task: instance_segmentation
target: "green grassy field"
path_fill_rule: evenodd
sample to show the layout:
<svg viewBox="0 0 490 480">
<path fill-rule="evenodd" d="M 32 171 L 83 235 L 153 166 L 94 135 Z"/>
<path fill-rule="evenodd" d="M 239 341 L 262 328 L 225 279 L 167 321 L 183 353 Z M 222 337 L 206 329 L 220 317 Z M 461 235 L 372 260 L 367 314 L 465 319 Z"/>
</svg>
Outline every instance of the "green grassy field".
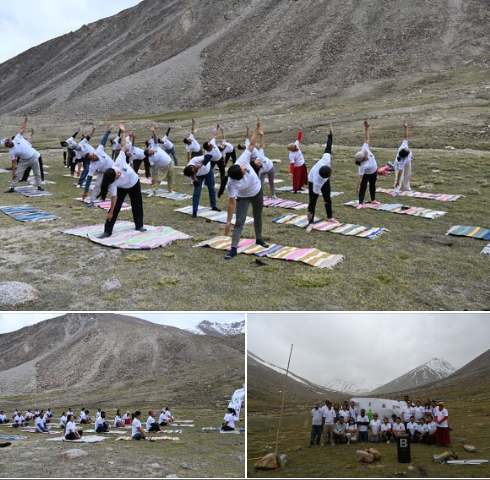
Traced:
<svg viewBox="0 0 490 480">
<path fill-rule="evenodd" d="M 432 220 L 367 210 L 358 211 L 342 204 L 355 198 L 356 171 L 352 158 L 360 143 L 360 132 L 354 133 L 354 118 L 373 108 L 375 104 L 348 104 L 341 108 L 338 102 L 332 108 L 339 117 L 330 117 L 321 112 L 311 114 L 312 105 L 307 106 L 301 119 L 285 112 L 265 121 L 270 146 L 265 148 L 269 158 L 282 160 L 276 167 L 278 186 L 287 185 L 288 162 L 287 153 L 277 142 L 285 142 L 297 135 L 294 120 L 310 119 L 305 131 L 305 155 L 309 169 L 321 157 L 327 122 L 336 120 L 334 138 L 332 190 L 345 193 L 333 199 L 334 216 L 342 222 L 388 228 L 387 232 L 374 241 L 318 232 L 307 234 L 303 229 L 271 223 L 274 218 L 296 211 L 274 208 L 264 209 L 264 237 L 267 241 L 295 247 L 315 247 L 330 253 L 343 255 L 346 259 L 332 270 L 320 270 L 301 264 L 265 259 L 266 266 L 258 266 L 252 257 L 241 255 L 230 262 L 224 262 L 224 252 L 192 247 L 198 242 L 224 234 L 224 225 L 190 217 L 173 211 L 191 203 L 144 197 L 145 221 L 151 225 L 167 225 L 193 236 L 193 240 L 178 242 L 166 248 L 145 252 L 132 252 L 107 249 L 80 238 L 63 235 L 60 231 L 67 228 L 102 223 L 106 217 L 101 209 L 89 209 L 74 199 L 81 194 L 72 178 L 66 178 L 59 150 L 43 154 L 49 167 L 47 178 L 57 183 L 48 187 L 54 196 L 28 199 L 16 194 L 3 194 L 9 183 L 9 174 L 1 174 L 0 205 L 31 204 L 58 215 L 61 220 L 40 224 L 23 224 L 4 216 L 0 217 L 1 231 L 0 275 L 5 280 L 26 281 L 40 290 L 43 298 L 33 306 L 39 310 L 73 309 L 80 310 L 402 310 L 480 310 L 490 308 L 490 288 L 487 281 L 489 258 L 479 254 L 487 243 L 478 240 L 445 236 L 452 225 L 488 226 L 488 209 L 490 194 L 490 168 L 485 150 L 444 150 L 444 144 L 469 145 L 478 135 L 475 126 L 417 126 L 411 129 L 411 146 L 414 151 L 412 188 L 433 185 L 424 191 L 466 195 L 455 203 L 403 198 L 404 204 L 448 211 L 444 217 Z M 380 114 L 379 119 L 373 120 L 372 147 L 380 166 L 393 159 L 401 135 L 395 121 Z M 199 140 L 210 135 L 214 119 L 242 124 L 251 116 L 251 107 L 244 105 L 209 113 L 199 120 Z M 99 286 L 116 275 L 122 283 L 121 291 L 102 294 Z M 184 123 L 175 128 L 173 135 L 182 165 L 184 157 L 183 146 L 178 140 L 186 130 Z M 175 190 L 192 194 L 192 187 L 177 169 Z M 39 146 L 54 147 L 55 141 L 53 132 L 39 135 Z M 389 105 L 399 117 L 410 102 L 400 99 L 399 104 Z M 282 193 L 281 197 L 307 203 L 308 195 Z M 392 175 L 388 180 L 379 176 L 378 187 L 391 188 L 393 183 Z M 138 130 L 136 138 L 143 139 L 142 119 L 133 119 Z M 144 121 L 168 122 L 173 115 L 163 114 L 157 118 Z M 1 156 L 0 169 L 9 165 L 8 157 Z M 226 195 L 217 203 L 224 211 L 227 207 Z M 131 220 L 131 212 L 121 212 L 120 220 Z M 203 190 L 201 205 L 208 206 L 207 191 Z M 253 227 L 246 226 L 243 235 L 253 237 Z M 488 141 L 475 140 L 474 144 L 487 149 Z M 381 202 L 393 202 L 390 196 L 378 194 Z M 320 202 L 316 214 L 324 218 L 325 213 Z M 239 141 L 239 134 L 235 128 L 230 140 Z M 475 116 L 481 105 L 472 103 L 472 111 Z M 21 308 L 33 309 L 32 303 Z"/>
<path fill-rule="evenodd" d="M 276 470 L 262 471 L 254 469 L 255 461 L 247 461 L 248 478 L 262 477 L 275 478 L 308 478 L 339 478 L 350 477 L 355 478 L 372 477 L 393 478 L 395 473 L 404 472 L 403 478 L 424 477 L 417 467 L 422 467 L 430 477 L 441 478 L 447 477 L 462 478 L 487 478 L 490 474 L 489 464 L 473 465 L 441 465 L 433 462 L 433 454 L 442 453 L 442 448 L 416 444 L 411 444 L 411 464 L 398 464 L 396 444 L 364 444 L 340 445 L 308 448 L 311 428 L 310 411 L 313 403 L 317 401 L 323 404 L 324 398 L 301 399 L 297 398 L 287 399 L 279 443 L 279 453 L 286 453 L 290 460 L 287 466 Z M 489 385 L 478 385 L 448 388 L 440 390 L 436 398 L 444 399 L 450 415 L 452 449 L 458 453 L 460 459 L 490 459 L 490 413 L 488 407 Z M 249 459 L 262 457 L 274 451 L 279 417 L 278 413 L 280 402 L 279 398 L 266 397 L 263 392 L 252 392 L 248 391 L 247 443 Z M 381 460 L 370 464 L 356 462 L 355 453 L 357 449 L 366 449 L 373 447 L 381 452 Z M 467 453 L 462 449 L 465 444 L 476 445 L 478 453 Z M 424 391 L 417 393 L 417 398 L 425 399 Z M 342 401 L 346 398 L 332 398 L 333 403 Z M 392 398 L 403 398 L 399 394 Z M 434 398 L 433 390 L 429 395 Z M 415 469 L 409 470 L 409 465 Z"/>
<path fill-rule="evenodd" d="M 10 440 L 12 445 L 2 450 L 2 465 L 0 477 L 66 477 L 68 470 L 78 477 L 162 477 L 176 473 L 180 478 L 215 477 L 243 478 L 244 473 L 245 435 L 223 435 L 218 432 L 202 433 L 202 427 L 220 427 L 231 394 L 243 383 L 243 362 L 231 365 L 224 376 L 223 369 L 199 369 L 175 371 L 173 379 L 158 377 L 127 383 L 110 382 L 107 388 L 90 391 L 59 391 L 38 395 L 0 398 L 0 409 L 6 411 L 10 418 L 15 407 L 24 411 L 28 408 L 51 408 L 58 421 L 61 412 L 71 406 L 77 416 L 82 406 L 88 408 L 93 421 L 98 407 L 106 411 L 112 425 L 116 409 L 133 412 L 138 409 L 142 412 L 142 423 L 146 422 L 148 410 L 152 409 L 158 412 L 167 405 L 176 419 L 193 420 L 195 427 L 169 428 L 183 430 L 182 434 L 161 434 L 180 438 L 179 442 L 164 441 L 152 443 L 116 441 L 117 435 L 107 435 L 108 439 L 98 444 L 82 444 L 45 441 L 52 435 L 33 434 L 0 425 L 0 434 L 28 436 L 27 439 Z M 69 449 L 83 449 L 89 456 L 71 460 L 59 458 L 58 454 Z M 92 425 L 82 428 L 86 430 L 93 429 Z M 236 426 L 244 426 L 243 421 Z"/>
</svg>

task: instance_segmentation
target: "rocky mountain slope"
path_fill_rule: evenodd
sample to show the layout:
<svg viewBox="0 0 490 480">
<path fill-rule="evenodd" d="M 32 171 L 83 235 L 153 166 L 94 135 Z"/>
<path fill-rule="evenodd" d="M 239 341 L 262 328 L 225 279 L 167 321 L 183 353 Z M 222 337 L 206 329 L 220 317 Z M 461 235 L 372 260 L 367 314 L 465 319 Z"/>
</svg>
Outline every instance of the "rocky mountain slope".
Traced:
<svg viewBox="0 0 490 480">
<path fill-rule="evenodd" d="M 0 335 L 0 390 L 3 396 L 32 394 L 55 390 L 79 389 L 92 390 L 109 383 L 113 386 L 147 378 L 174 376 L 197 365 L 212 368 L 223 364 L 244 365 L 244 334 L 231 337 L 198 336 L 174 327 L 154 324 L 141 319 L 113 314 L 68 314 L 10 333 Z"/>
<path fill-rule="evenodd" d="M 456 369 L 448 362 L 440 358 L 434 358 L 429 361 L 415 368 L 403 375 L 380 387 L 369 393 L 377 395 L 405 390 L 415 389 L 424 385 L 450 376 Z"/>
<path fill-rule="evenodd" d="M 195 327 L 190 328 L 185 330 L 191 333 L 198 335 L 212 335 L 221 337 L 234 335 L 245 334 L 245 320 L 239 322 L 235 322 L 230 324 L 225 323 L 225 324 L 204 320 Z"/>
<path fill-rule="evenodd" d="M 359 2 L 355 0 L 174 0 L 170 1 L 144 0 L 139 5 L 31 49 L 0 65 L 0 115 L 20 115 L 25 109 L 36 115 L 44 114 L 59 120 L 86 119 L 99 116 L 148 114 L 164 111 L 214 106 L 224 101 L 251 100 L 263 104 L 282 100 L 289 106 L 314 101 L 328 105 L 328 98 L 338 93 L 361 98 L 368 94 L 374 97 L 380 81 L 392 79 L 394 83 L 382 87 L 410 94 L 426 87 L 420 76 L 430 73 L 437 75 L 476 69 L 487 69 L 490 63 L 490 5 L 480 0 L 402 0 Z"/>
</svg>

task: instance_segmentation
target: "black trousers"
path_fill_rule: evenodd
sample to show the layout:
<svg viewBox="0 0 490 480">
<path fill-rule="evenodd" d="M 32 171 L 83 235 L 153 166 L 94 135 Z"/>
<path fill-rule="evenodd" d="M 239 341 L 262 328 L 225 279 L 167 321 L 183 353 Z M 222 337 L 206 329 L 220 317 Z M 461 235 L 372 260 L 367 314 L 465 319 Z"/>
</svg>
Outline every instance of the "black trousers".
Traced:
<svg viewBox="0 0 490 480">
<path fill-rule="evenodd" d="M 212 162 L 212 167 L 214 171 L 214 166 L 217 165 L 219 170 L 220 176 L 220 183 L 222 184 L 226 175 L 225 170 L 225 163 L 223 159 L 220 160 L 216 162 Z"/>
<path fill-rule="evenodd" d="M 333 216 L 331 196 L 331 192 L 330 179 L 322 187 L 321 192 L 324 200 L 327 218 L 332 218 Z M 312 219 L 310 223 L 313 223 L 315 214 L 316 205 L 319 195 L 315 193 L 314 194 L 312 181 L 308 183 L 309 191 L 309 199 L 308 212 L 312 214 Z"/>
<path fill-rule="evenodd" d="M 140 181 L 138 181 L 134 186 L 129 189 L 117 188 L 117 200 L 111 221 L 106 221 L 104 232 L 111 235 L 119 213 L 122 206 L 127 195 L 130 197 L 133 217 L 134 223 L 137 230 L 143 227 L 144 223 L 143 222 L 143 206 Z"/>
<path fill-rule="evenodd" d="M 221 430 L 222 429 L 224 431 L 232 431 L 236 430 L 234 428 L 227 425 L 222 424 Z"/>
<path fill-rule="evenodd" d="M 369 184 L 369 189 L 371 201 L 374 201 L 376 196 L 376 189 L 377 171 L 371 174 L 364 174 L 360 184 L 359 197 L 359 204 L 363 204 L 368 184 Z"/>
<path fill-rule="evenodd" d="M 232 152 L 228 153 L 226 153 L 225 160 L 225 165 L 226 167 L 230 159 L 232 160 L 232 164 L 235 164 L 237 160 L 235 147 Z"/>
<path fill-rule="evenodd" d="M 70 440 L 77 440 L 77 437 L 76 437 L 74 432 L 71 432 L 66 435 L 65 434 L 65 439 Z M 81 438 L 83 435 L 83 430 L 78 430 L 78 434 L 80 435 Z"/>
<path fill-rule="evenodd" d="M 157 423 L 153 423 L 149 429 L 148 428 L 148 432 L 158 432 L 160 431 L 159 426 Z"/>
<path fill-rule="evenodd" d="M 150 164 L 148 158 L 145 157 L 144 160 L 133 160 L 133 168 L 136 173 L 138 173 L 142 163 L 144 162 L 145 172 L 146 179 L 151 177 L 151 173 Z"/>
<path fill-rule="evenodd" d="M 41 155 L 38 160 L 39 162 L 41 176 L 41 180 L 44 181 L 45 177 L 44 175 L 44 171 L 42 157 Z M 31 169 L 30 167 L 26 169 L 22 178 L 21 181 L 26 182 L 27 182 L 31 171 Z"/>
</svg>

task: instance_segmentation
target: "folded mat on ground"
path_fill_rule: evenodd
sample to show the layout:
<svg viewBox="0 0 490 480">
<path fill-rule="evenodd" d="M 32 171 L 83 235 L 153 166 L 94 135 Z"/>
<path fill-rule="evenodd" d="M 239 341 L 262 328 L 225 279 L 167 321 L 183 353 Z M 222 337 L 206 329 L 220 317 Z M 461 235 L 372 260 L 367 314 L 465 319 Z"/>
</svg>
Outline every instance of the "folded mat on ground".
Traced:
<svg viewBox="0 0 490 480">
<path fill-rule="evenodd" d="M 439 201 L 446 202 L 453 202 L 465 196 L 461 195 L 453 195 L 449 194 L 433 193 L 413 191 L 402 191 L 398 193 L 398 196 L 403 197 L 408 197 Z M 393 196 L 395 192 L 395 189 L 378 188 L 375 192 L 386 194 Z"/>
<path fill-rule="evenodd" d="M 376 205 L 364 204 L 364 209 L 370 209 L 380 211 L 385 211 L 393 213 L 402 214 L 424 218 L 430 219 L 434 219 L 444 215 L 448 212 L 428 209 L 420 207 L 416 207 L 406 206 L 402 204 L 381 204 Z M 344 204 L 345 206 L 356 207 L 358 206 L 358 201 L 352 201 Z"/>
<path fill-rule="evenodd" d="M 155 196 L 166 199 L 178 201 L 188 200 L 192 198 L 192 196 L 184 193 L 170 192 L 168 190 L 164 189 L 158 189 Z M 151 195 L 152 191 L 151 189 L 148 189 L 141 193 L 143 193 L 147 195 Z"/>
<path fill-rule="evenodd" d="M 270 197 L 264 197 L 264 206 L 267 207 L 284 208 L 288 209 L 299 210 L 307 208 L 308 204 L 283 199 L 279 198 L 274 199 Z"/>
<path fill-rule="evenodd" d="M 29 197 L 49 196 L 53 195 L 49 192 L 44 190 L 43 191 L 39 191 L 37 187 L 38 186 L 24 186 L 22 187 L 16 187 L 15 190 L 16 192 L 20 193 L 24 196 Z"/>
<path fill-rule="evenodd" d="M 208 207 L 199 207 L 198 210 L 197 216 L 212 221 L 222 223 L 227 223 L 227 211 L 217 212 Z M 193 206 L 183 207 L 174 211 L 190 215 L 192 215 L 193 211 Z M 245 224 L 252 224 L 254 219 L 250 217 L 246 217 Z M 233 226 L 235 223 L 236 217 L 237 216 L 233 215 L 232 222 Z"/>
<path fill-rule="evenodd" d="M 446 235 L 457 236 L 461 236 L 479 239 L 489 241 L 490 239 L 490 229 L 481 227 L 467 226 L 454 226 L 449 229 Z M 481 254 L 486 255 L 490 255 L 490 244 L 487 244 L 481 252 Z"/>
<path fill-rule="evenodd" d="M 192 236 L 165 226 L 156 227 L 150 226 L 145 226 L 147 232 L 140 232 L 135 230 L 134 223 L 123 221 L 116 222 L 112 236 L 102 239 L 97 238 L 104 232 L 104 224 L 92 226 L 80 227 L 63 231 L 65 234 L 83 237 L 88 237 L 88 239 L 95 243 L 114 248 L 138 250 L 147 250 L 170 245 L 174 241 L 191 239 Z"/>
<path fill-rule="evenodd" d="M 180 441 L 179 437 L 171 437 L 167 436 L 155 437 L 149 437 L 150 436 L 146 437 L 147 442 L 148 441 Z M 128 436 L 124 437 L 119 437 L 115 440 L 117 441 L 131 441 L 133 440 L 131 436 Z"/>
<path fill-rule="evenodd" d="M 354 236 L 363 238 L 374 239 L 386 231 L 386 229 L 382 227 L 366 227 L 361 225 L 353 224 L 329 222 L 318 218 L 315 218 L 313 225 L 314 230 L 325 232 L 335 233 L 347 236 Z M 308 225 L 308 219 L 306 215 L 287 214 L 280 217 L 273 219 L 274 223 L 289 225 L 293 225 L 302 228 L 306 228 Z"/>
<path fill-rule="evenodd" d="M 335 255 L 318 250 L 314 248 L 300 248 L 271 244 L 266 248 L 260 246 L 256 244 L 254 239 L 244 239 L 239 242 L 238 253 L 282 260 L 300 262 L 318 268 L 332 268 L 345 259 L 342 255 Z M 219 250 L 228 250 L 231 246 L 231 237 L 221 236 L 200 243 L 194 246 L 194 248 L 201 247 L 209 247 Z"/>
<path fill-rule="evenodd" d="M 55 220 L 60 218 L 56 216 L 47 212 L 42 211 L 41 209 L 28 205 L 15 205 L 13 206 L 8 206 L 0 207 L 1 211 L 12 218 L 18 221 L 27 222 L 41 222 Z"/>
<path fill-rule="evenodd" d="M 94 206 L 103 209 L 108 212 L 110 210 L 111 206 L 111 201 L 105 201 L 97 200 L 94 202 Z M 126 211 L 131 210 L 131 206 L 127 203 L 123 202 L 121 209 L 121 211 Z M 90 198 L 77 198 L 76 200 L 84 203 L 89 204 L 90 202 Z"/>
<path fill-rule="evenodd" d="M 99 443 L 107 439 L 109 437 L 103 437 L 95 435 L 90 435 L 88 436 L 82 436 L 82 438 L 77 440 L 68 440 L 63 436 L 55 438 L 49 438 L 45 440 L 47 441 L 59 441 L 77 443 Z"/>
</svg>

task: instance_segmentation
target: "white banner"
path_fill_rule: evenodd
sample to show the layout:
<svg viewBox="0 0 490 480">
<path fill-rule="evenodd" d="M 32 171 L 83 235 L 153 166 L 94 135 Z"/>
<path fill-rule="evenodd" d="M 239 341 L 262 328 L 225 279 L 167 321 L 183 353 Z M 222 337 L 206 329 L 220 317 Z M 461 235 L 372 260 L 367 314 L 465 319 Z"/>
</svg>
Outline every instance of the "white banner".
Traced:
<svg viewBox="0 0 490 480">
<path fill-rule="evenodd" d="M 241 407 L 245 397 L 245 390 L 243 387 L 242 389 L 236 390 L 233 395 L 232 399 L 229 404 L 229 408 L 233 408 L 236 412 L 236 416 L 238 420 L 240 417 L 240 413 Z"/>
<path fill-rule="evenodd" d="M 394 414 L 401 417 L 401 413 L 406 404 L 404 401 L 397 401 L 389 399 L 369 398 L 364 398 L 361 397 L 357 398 L 351 398 L 355 403 L 358 408 L 358 414 L 360 414 L 361 408 L 365 410 L 369 420 L 372 420 L 374 413 L 378 414 L 380 420 L 386 417 L 389 418 Z"/>
</svg>

